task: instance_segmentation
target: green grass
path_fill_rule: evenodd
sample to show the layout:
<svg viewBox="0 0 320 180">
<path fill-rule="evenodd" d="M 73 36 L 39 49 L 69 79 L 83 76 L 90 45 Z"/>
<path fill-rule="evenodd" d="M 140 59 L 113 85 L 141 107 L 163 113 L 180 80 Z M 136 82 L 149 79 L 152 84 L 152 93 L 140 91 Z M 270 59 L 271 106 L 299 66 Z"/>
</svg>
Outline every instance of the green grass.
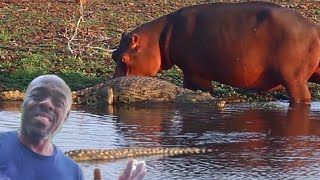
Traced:
<svg viewBox="0 0 320 180">
<path fill-rule="evenodd" d="M 80 57 L 75 58 L 72 56 L 61 57 L 61 56 L 54 53 L 50 53 L 46 52 L 42 53 L 35 53 L 23 52 L 17 55 L 20 57 L 20 61 L 6 61 L 0 62 L 0 85 L 5 87 L 8 89 L 16 89 L 24 91 L 29 82 L 36 77 L 43 74 L 55 74 L 61 76 L 69 85 L 73 90 L 81 89 L 87 87 L 92 86 L 110 77 L 112 73 L 114 68 L 114 63 L 106 66 L 103 61 L 85 61 Z M 4 52 L 0 52 L 0 54 Z"/>
<path fill-rule="evenodd" d="M 0 30 L 0 40 L 3 44 L 4 43 L 11 39 L 12 37 L 13 36 L 9 34 L 9 33 L 2 30 L 1 32 Z"/>
</svg>

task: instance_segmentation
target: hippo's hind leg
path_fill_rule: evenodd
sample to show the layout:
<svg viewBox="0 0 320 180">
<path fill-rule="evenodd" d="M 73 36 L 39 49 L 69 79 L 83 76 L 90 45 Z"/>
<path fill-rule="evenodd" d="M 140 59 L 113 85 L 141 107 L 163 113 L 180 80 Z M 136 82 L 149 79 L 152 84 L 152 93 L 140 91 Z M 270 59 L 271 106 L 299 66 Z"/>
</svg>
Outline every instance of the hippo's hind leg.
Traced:
<svg viewBox="0 0 320 180">
<path fill-rule="evenodd" d="M 317 69 L 317 71 L 313 73 L 311 77 L 310 77 L 308 81 L 311 82 L 315 83 L 320 84 L 320 69 Z"/>
<path fill-rule="evenodd" d="M 183 83 L 183 87 L 188 88 L 186 89 L 197 90 L 201 90 L 207 92 L 213 93 L 213 88 L 212 81 L 201 78 L 202 77 L 188 76 L 184 75 Z"/>
<path fill-rule="evenodd" d="M 309 90 L 308 87 L 307 81 L 292 81 L 288 83 L 285 83 L 284 85 L 288 94 L 290 98 L 290 106 L 294 106 L 296 104 L 302 103 L 306 104 L 310 104 L 311 100 L 311 95 Z"/>
</svg>

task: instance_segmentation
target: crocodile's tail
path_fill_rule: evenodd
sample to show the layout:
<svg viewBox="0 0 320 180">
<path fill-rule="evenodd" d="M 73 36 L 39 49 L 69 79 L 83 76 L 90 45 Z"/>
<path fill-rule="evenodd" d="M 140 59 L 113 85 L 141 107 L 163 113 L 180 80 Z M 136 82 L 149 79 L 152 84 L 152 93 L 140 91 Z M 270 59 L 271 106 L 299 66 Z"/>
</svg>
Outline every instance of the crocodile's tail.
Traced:
<svg viewBox="0 0 320 180">
<path fill-rule="evenodd" d="M 24 93 L 20 92 L 22 91 L 16 90 L 11 90 L 9 91 L 1 91 L 0 94 L 0 101 L 2 100 L 4 101 L 11 100 L 9 101 L 13 100 L 11 101 L 18 100 L 23 100 L 24 96 Z"/>
<path fill-rule="evenodd" d="M 94 86 L 87 88 L 75 91 L 72 92 L 73 105 L 74 104 L 84 104 L 89 105 L 96 104 L 96 94 L 99 88 L 103 87 L 103 83 L 101 83 Z M 6 101 L 23 100 L 25 93 L 22 92 L 18 90 L 11 90 L 7 91 L 0 91 L 0 101 Z"/>
<path fill-rule="evenodd" d="M 94 86 L 79 90 L 75 91 L 72 92 L 72 96 L 73 104 L 75 104 L 82 105 L 80 104 L 91 105 L 96 104 L 97 99 L 96 98 L 97 91 L 103 86 L 103 83 L 98 83 L 100 84 L 94 85 Z"/>
<path fill-rule="evenodd" d="M 163 148 L 159 147 L 161 148 L 129 148 L 107 149 L 83 149 L 73 150 L 65 152 L 66 156 L 67 155 L 76 161 L 93 161 L 98 160 L 111 161 L 119 159 L 130 158 L 149 156 L 155 155 L 168 156 L 184 155 L 191 154 L 203 154 L 211 152 L 213 152 L 213 149 L 207 148 L 194 148 L 196 147 L 190 148 Z"/>
</svg>

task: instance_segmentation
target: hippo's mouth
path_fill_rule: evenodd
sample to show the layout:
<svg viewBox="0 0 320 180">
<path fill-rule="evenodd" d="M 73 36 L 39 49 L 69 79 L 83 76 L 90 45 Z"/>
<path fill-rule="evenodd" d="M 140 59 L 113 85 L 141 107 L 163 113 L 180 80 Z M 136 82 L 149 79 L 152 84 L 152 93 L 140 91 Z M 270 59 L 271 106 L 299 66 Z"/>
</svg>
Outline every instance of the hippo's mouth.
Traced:
<svg viewBox="0 0 320 180">
<path fill-rule="evenodd" d="M 113 75 L 113 78 L 119 77 L 126 76 L 129 74 L 129 69 L 127 65 L 123 63 L 118 63 L 116 67 L 115 71 Z"/>
</svg>

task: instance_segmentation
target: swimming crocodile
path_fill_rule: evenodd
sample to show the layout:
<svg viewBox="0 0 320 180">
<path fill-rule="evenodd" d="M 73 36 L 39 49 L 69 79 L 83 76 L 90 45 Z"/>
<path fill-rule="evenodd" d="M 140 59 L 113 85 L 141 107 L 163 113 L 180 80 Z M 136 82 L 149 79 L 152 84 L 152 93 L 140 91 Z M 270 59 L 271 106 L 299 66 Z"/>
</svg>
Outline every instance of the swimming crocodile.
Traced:
<svg viewBox="0 0 320 180">
<path fill-rule="evenodd" d="M 83 149 L 66 151 L 65 154 L 67 155 L 76 161 L 80 162 L 81 161 L 95 161 L 99 160 L 110 161 L 127 158 L 132 158 L 150 156 L 154 155 L 167 156 L 171 156 L 197 154 L 203 154 L 213 152 L 214 150 L 210 148 L 194 148 L 196 147 L 190 148 L 164 148 L 158 147 L 160 148 L 129 148 L 107 149 Z"/>
<path fill-rule="evenodd" d="M 220 107 L 224 107 L 225 101 L 218 100 L 206 92 L 194 91 L 177 86 L 170 82 L 153 77 L 131 76 L 126 77 L 121 77 L 107 80 L 104 82 L 91 87 L 75 91 L 73 91 L 73 104 L 90 105 L 106 105 L 124 103 L 124 104 L 135 103 L 155 103 L 160 102 L 183 103 L 203 103 L 208 102 L 213 103 Z M 0 93 L 0 100 L 23 100 L 24 93 L 17 91 L 4 91 Z"/>
</svg>

